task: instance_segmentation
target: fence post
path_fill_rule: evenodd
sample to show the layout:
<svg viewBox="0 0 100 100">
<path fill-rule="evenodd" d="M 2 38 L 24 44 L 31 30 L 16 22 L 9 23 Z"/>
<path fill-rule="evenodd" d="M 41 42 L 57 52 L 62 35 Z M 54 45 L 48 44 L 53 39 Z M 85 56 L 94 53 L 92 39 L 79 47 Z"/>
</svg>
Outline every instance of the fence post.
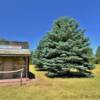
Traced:
<svg viewBox="0 0 100 100">
<path fill-rule="evenodd" d="M 20 82 L 21 87 L 22 85 L 22 79 L 23 75 L 23 71 L 22 69 L 20 76 L 21 77 Z"/>
</svg>

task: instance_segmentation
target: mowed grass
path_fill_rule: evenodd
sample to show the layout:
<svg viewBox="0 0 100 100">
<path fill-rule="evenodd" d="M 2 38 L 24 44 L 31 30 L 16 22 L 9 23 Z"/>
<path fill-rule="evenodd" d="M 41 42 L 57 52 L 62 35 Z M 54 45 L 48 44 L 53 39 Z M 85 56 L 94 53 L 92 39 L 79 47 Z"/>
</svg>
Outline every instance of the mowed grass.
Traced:
<svg viewBox="0 0 100 100">
<path fill-rule="evenodd" d="M 36 75 L 36 79 L 32 81 L 32 82 L 22 86 L 18 85 L 14 86 L 4 86 L 0 87 L 0 100 L 100 100 L 100 65 L 96 65 L 96 69 L 92 72 L 96 75 L 95 76 L 94 78 L 56 78 L 52 79 L 48 78 L 44 75 L 45 73 L 46 72 L 35 71 L 35 70 L 33 66 L 34 65 L 30 65 L 30 70 Z"/>
</svg>

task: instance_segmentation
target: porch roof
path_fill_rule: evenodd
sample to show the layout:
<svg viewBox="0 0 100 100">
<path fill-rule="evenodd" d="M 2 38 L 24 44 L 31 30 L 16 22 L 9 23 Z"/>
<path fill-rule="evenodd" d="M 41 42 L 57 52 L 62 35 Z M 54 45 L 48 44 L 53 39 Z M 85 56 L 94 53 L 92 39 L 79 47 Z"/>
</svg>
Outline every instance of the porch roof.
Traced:
<svg viewBox="0 0 100 100">
<path fill-rule="evenodd" d="M 31 53 L 29 49 L 0 49 L 0 56 L 3 55 L 30 55 Z"/>
</svg>

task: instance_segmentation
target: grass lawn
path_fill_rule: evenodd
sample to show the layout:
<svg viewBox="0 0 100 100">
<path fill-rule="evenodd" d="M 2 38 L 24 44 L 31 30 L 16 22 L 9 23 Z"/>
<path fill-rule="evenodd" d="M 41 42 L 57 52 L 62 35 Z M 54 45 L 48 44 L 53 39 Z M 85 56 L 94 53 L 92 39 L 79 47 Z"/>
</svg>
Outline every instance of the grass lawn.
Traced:
<svg viewBox="0 0 100 100">
<path fill-rule="evenodd" d="M 44 76 L 45 72 L 41 72 L 37 71 L 34 70 L 32 65 L 30 65 L 30 69 L 36 76 L 36 80 L 34 80 L 32 84 L 29 84 L 21 86 L 18 85 L 14 86 L 6 86 L 0 87 L 0 100 L 100 100 L 100 65 L 96 65 L 96 69 L 92 72 L 95 73 L 95 77 L 93 78 L 57 78 L 51 79 Z"/>
</svg>

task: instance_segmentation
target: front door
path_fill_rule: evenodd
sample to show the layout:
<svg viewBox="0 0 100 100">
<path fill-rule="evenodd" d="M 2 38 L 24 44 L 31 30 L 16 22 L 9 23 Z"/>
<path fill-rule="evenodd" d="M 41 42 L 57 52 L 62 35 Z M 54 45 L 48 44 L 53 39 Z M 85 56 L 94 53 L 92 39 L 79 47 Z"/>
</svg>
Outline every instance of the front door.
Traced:
<svg viewBox="0 0 100 100">
<path fill-rule="evenodd" d="M 5 58 L 4 61 L 4 69 L 2 70 L 7 71 L 13 71 L 13 60 L 9 58 Z M 13 78 L 13 73 L 4 73 L 3 75 L 3 79 L 8 79 Z"/>
</svg>

